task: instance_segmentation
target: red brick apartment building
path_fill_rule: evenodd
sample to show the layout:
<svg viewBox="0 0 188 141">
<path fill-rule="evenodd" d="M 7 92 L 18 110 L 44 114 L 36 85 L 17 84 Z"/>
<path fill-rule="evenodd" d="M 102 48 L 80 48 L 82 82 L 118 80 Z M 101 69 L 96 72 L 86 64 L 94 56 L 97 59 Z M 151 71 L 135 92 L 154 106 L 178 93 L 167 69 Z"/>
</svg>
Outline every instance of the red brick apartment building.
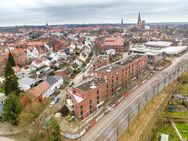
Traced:
<svg viewBox="0 0 188 141">
<path fill-rule="evenodd" d="M 111 49 L 115 49 L 117 52 L 121 52 L 128 51 L 128 46 L 127 48 L 124 44 L 125 40 L 123 38 L 117 37 L 108 37 L 110 38 L 105 38 L 103 43 L 101 47 L 101 48 L 103 51 Z"/>
<path fill-rule="evenodd" d="M 104 80 L 100 78 L 93 78 L 77 86 L 73 87 L 71 92 L 69 93 L 69 97 L 70 97 L 73 103 L 73 107 L 75 115 L 80 119 L 83 119 L 87 117 L 95 111 L 96 111 L 99 106 L 105 101 L 105 94 L 107 90 L 107 82 Z"/>
<path fill-rule="evenodd" d="M 95 70 L 109 64 L 110 62 L 109 55 L 99 55 L 96 59 L 93 65 L 93 70 Z"/>
<path fill-rule="evenodd" d="M 105 66 L 96 70 L 95 73 L 95 78 L 92 79 L 72 88 L 72 90 L 69 95 L 69 98 L 72 100 L 73 104 L 73 109 L 75 114 L 79 119 L 83 119 L 87 117 L 91 114 L 101 105 L 107 101 L 116 93 L 118 89 L 122 89 L 126 88 L 127 84 L 131 80 L 126 78 L 132 78 L 136 76 L 142 70 L 147 66 L 148 60 L 147 55 L 137 55 L 135 56 L 131 56 L 125 59 L 116 62 Z"/>
<path fill-rule="evenodd" d="M 129 56 L 128 58 L 124 59 L 121 60 L 111 64 L 98 69 L 95 72 L 95 76 L 98 77 L 99 77 L 108 81 L 108 90 L 107 97 L 110 97 L 116 93 L 116 90 L 121 87 L 122 88 L 126 87 L 126 85 L 130 79 L 131 78 L 135 77 L 138 73 L 146 67 L 148 62 L 148 58 L 147 55 L 142 55 L 144 56 L 138 55 L 134 56 Z"/>
</svg>

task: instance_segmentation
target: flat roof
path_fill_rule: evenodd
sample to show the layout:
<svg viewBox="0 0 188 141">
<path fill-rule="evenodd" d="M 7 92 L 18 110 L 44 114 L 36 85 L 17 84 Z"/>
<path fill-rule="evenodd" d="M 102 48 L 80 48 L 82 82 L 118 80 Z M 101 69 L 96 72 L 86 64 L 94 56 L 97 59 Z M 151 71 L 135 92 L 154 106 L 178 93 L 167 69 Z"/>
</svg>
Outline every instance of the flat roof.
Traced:
<svg viewBox="0 0 188 141">
<path fill-rule="evenodd" d="M 103 60 L 104 58 L 104 60 L 109 59 L 109 55 L 100 55 L 96 58 L 99 59 Z"/>
<path fill-rule="evenodd" d="M 112 73 L 112 72 L 117 70 L 121 68 L 123 67 L 121 66 L 124 66 L 133 62 L 137 59 L 141 57 L 142 56 L 144 55 L 132 55 L 130 56 L 129 56 L 126 58 L 120 60 L 111 64 L 107 65 L 96 70 L 98 72 Z"/>
<path fill-rule="evenodd" d="M 163 47 L 167 47 L 172 45 L 172 42 L 160 41 L 150 41 L 144 44 L 147 46 L 154 46 Z"/>
<path fill-rule="evenodd" d="M 164 49 L 163 48 L 163 52 L 165 52 L 165 53 L 170 55 L 171 53 L 171 55 L 176 54 L 178 54 L 186 50 L 187 48 L 187 46 L 171 46 L 173 47 L 168 47 Z"/>
<path fill-rule="evenodd" d="M 107 65 L 96 70 L 99 72 L 103 72 L 110 73 L 114 71 L 120 69 L 118 68 L 122 68 L 118 65 L 114 64 L 111 64 Z"/>
<path fill-rule="evenodd" d="M 133 62 L 137 59 L 141 57 L 143 55 L 134 55 L 130 56 L 115 63 L 118 65 L 120 65 L 124 66 Z"/>
<path fill-rule="evenodd" d="M 105 80 L 100 78 L 95 77 L 91 79 L 86 81 L 81 84 L 77 85 L 76 88 L 81 90 L 87 92 L 96 88 L 100 85 L 104 83 L 106 83 L 106 81 Z"/>
<path fill-rule="evenodd" d="M 130 48 L 130 52 L 131 51 L 142 53 L 146 53 L 157 54 L 161 54 L 163 51 L 161 49 L 157 49 L 151 48 L 144 46 L 132 46 L 134 47 Z"/>
<path fill-rule="evenodd" d="M 169 135 L 165 134 L 161 134 L 161 140 L 159 141 L 169 141 Z"/>
</svg>

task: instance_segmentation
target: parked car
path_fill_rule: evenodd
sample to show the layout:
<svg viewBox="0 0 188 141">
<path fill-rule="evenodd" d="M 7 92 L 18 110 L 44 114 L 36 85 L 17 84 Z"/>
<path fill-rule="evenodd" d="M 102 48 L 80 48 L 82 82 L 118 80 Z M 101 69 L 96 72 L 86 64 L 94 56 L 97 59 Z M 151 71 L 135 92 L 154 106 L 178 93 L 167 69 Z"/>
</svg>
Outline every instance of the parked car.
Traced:
<svg viewBox="0 0 188 141">
<path fill-rule="evenodd" d="M 60 101 L 61 98 L 59 97 L 54 97 L 54 98 L 50 104 L 49 107 L 51 108 Z"/>
</svg>

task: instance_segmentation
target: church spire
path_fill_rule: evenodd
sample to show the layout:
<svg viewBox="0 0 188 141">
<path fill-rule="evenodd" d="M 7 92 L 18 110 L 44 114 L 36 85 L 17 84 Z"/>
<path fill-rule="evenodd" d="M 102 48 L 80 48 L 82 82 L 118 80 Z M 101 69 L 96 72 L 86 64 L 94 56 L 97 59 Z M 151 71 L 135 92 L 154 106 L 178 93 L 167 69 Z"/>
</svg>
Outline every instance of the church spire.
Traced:
<svg viewBox="0 0 188 141">
<path fill-rule="evenodd" d="M 137 21 L 138 24 L 141 23 L 141 15 L 139 11 L 138 18 L 138 23 Z"/>
<path fill-rule="evenodd" d="M 121 25 L 123 25 L 124 24 L 123 19 L 122 17 L 121 21 Z"/>
</svg>

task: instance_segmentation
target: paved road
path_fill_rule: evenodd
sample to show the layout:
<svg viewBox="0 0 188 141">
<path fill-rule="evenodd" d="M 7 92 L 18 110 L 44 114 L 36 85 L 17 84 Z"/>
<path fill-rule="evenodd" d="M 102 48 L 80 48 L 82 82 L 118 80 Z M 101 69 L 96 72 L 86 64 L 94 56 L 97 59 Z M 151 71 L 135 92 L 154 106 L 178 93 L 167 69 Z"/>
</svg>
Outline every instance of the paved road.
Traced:
<svg viewBox="0 0 188 141">
<path fill-rule="evenodd" d="M 116 118 L 131 105 L 135 104 L 134 102 L 139 98 L 142 93 L 143 95 L 143 91 L 149 88 L 153 85 L 159 80 L 162 79 L 171 72 L 175 70 L 174 69 L 179 67 L 179 65 L 184 65 L 181 63 L 185 63 L 183 59 L 188 60 L 188 53 L 186 53 L 186 54 L 179 58 L 173 61 L 172 65 L 168 67 L 164 70 L 160 72 L 159 72 L 145 83 L 136 89 L 125 99 L 116 107 L 107 115 L 100 120 L 96 125 L 87 131 L 85 135 L 81 138 L 81 141 L 104 141 L 98 138 L 98 136 L 102 134 L 108 136 L 108 134 L 110 134 L 108 130 L 106 134 L 105 131 L 112 128 L 112 125 Z M 112 133 L 116 131 L 111 130 Z M 161 89 L 164 86 L 160 86 Z M 116 140 L 111 138 L 110 140 Z"/>
</svg>

